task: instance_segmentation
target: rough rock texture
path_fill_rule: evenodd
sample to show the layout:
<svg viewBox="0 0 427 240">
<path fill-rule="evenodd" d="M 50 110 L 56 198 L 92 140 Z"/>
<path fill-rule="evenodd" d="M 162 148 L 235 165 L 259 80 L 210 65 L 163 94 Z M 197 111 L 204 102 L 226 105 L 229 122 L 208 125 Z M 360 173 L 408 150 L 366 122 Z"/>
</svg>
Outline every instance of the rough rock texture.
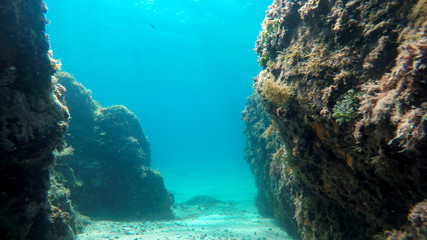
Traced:
<svg viewBox="0 0 427 240">
<path fill-rule="evenodd" d="M 48 52 L 48 42 L 44 33 L 45 19 L 43 14 L 46 9 L 41 0 L 30 0 L 16 1 L 2 0 L 0 4 L 0 239 L 73 239 L 73 233 L 58 213 L 55 206 L 50 205 L 47 198 L 47 193 L 49 186 L 49 168 L 53 160 L 52 150 L 62 146 L 61 139 L 66 129 L 68 118 L 68 112 L 62 101 L 62 87 L 53 82 L 51 76 L 57 68 L 57 64 L 50 56 Z"/>
<path fill-rule="evenodd" d="M 354 239 L 385 238 L 384 231 L 399 228 L 405 224 L 409 211 L 418 203 L 427 198 L 427 145 L 426 128 L 427 106 L 427 21 L 427 4 L 426 0 L 412 1 L 354 1 L 326 0 L 292 1 L 275 0 L 269 9 L 256 45 L 260 65 L 263 69 L 254 82 L 255 91 L 260 96 L 263 108 L 272 121 L 271 128 L 267 126 L 260 109 L 249 101 L 246 110 L 248 142 L 248 156 L 265 198 L 263 205 L 269 206 L 276 217 L 290 221 L 287 225 L 292 226 L 296 223 L 300 237 L 304 239 Z M 280 140 L 263 143 L 259 136 L 263 128 L 265 136 L 272 131 L 277 133 Z M 270 158 L 277 157 L 278 161 L 267 160 L 272 151 L 267 144 L 280 146 Z"/>
<path fill-rule="evenodd" d="M 69 226 L 74 234 L 82 233 L 85 226 L 92 223 L 88 217 L 82 215 L 75 211 L 70 199 L 70 191 L 62 184 L 57 181 L 58 175 L 51 166 L 50 173 L 50 187 L 48 193 L 48 198 L 49 202 L 53 207 L 53 216 L 51 217 L 53 221 L 60 221 Z"/>
<path fill-rule="evenodd" d="M 399 231 L 385 232 L 384 236 L 388 237 L 388 240 L 416 239 L 420 239 L 422 240 L 427 239 L 427 201 L 425 200 L 421 202 L 413 207 L 407 219 L 408 221 L 407 225 L 405 225 L 403 229 Z"/>
<path fill-rule="evenodd" d="M 282 174 L 283 166 L 281 163 L 286 156 L 284 150 L 283 143 L 279 137 L 275 128 L 264 110 L 258 94 L 254 93 L 249 98 L 245 109 L 242 113 L 242 118 L 245 122 L 246 126 L 244 132 L 247 136 L 246 158 L 252 169 L 258 189 L 258 195 L 256 201 L 257 208 L 261 214 L 267 217 L 275 217 L 279 219 L 288 233 L 294 236 L 298 236 L 298 228 L 296 223 L 291 217 L 295 211 L 295 207 L 293 203 L 293 196 L 290 189 L 286 183 L 290 181 L 288 174 Z"/>
<path fill-rule="evenodd" d="M 148 168 L 151 161 L 149 143 L 145 136 L 138 120 L 134 114 L 122 106 L 113 106 L 104 108 L 92 99 L 90 91 L 86 89 L 69 74 L 61 71 L 55 75 L 61 84 L 67 89 L 64 95 L 71 117 L 69 129 L 65 138 L 68 147 L 57 155 L 55 168 L 60 182 L 70 189 L 72 201 L 78 211 L 94 219 L 131 220 L 168 218 L 172 216 L 171 207 L 173 203 L 173 196 L 165 189 L 162 176 L 158 172 Z"/>
</svg>

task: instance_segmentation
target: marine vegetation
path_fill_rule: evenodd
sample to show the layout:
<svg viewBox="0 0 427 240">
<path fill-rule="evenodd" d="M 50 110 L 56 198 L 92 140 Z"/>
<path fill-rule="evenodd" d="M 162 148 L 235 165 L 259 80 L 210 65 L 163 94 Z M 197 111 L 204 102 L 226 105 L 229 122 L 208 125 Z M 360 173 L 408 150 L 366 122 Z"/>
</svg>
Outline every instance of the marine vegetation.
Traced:
<svg viewBox="0 0 427 240">
<path fill-rule="evenodd" d="M 412 209 L 423 209 L 418 204 L 427 198 L 426 183 L 427 162 L 426 114 L 427 13 L 426 0 L 408 1 L 299 1 L 275 0 L 268 9 L 255 49 L 263 67 L 254 82 L 255 94 L 262 98 L 248 98 L 245 117 L 247 144 L 247 159 L 254 174 L 259 192 L 257 204 L 260 213 L 278 218 L 287 230 L 298 239 L 340 240 L 344 239 L 361 240 L 377 238 L 398 239 L 426 239 L 425 225 L 427 221 L 423 214 L 409 215 Z M 269 129 L 271 122 L 275 123 L 275 131 L 267 138 L 273 127 Z M 287 156 L 280 151 L 280 146 L 284 146 Z M 351 126 L 351 135 L 348 128 L 339 126 Z"/>
<path fill-rule="evenodd" d="M 277 20 L 269 20 L 267 19 L 263 22 L 262 27 L 262 32 L 260 33 L 261 39 L 261 40 L 260 44 L 262 45 L 267 42 L 271 40 L 271 38 L 277 34 L 279 30 L 281 23 L 281 21 L 276 19 Z"/>
<path fill-rule="evenodd" d="M 278 106 L 286 105 L 287 102 L 290 97 L 290 88 L 279 81 L 275 81 L 269 78 L 263 82 L 263 85 L 259 88 L 262 96 L 270 102 Z"/>
<path fill-rule="evenodd" d="M 281 20 L 275 19 L 273 20 L 265 19 L 262 25 L 262 30 L 260 33 L 260 37 L 259 44 L 265 48 L 267 43 L 271 41 L 273 37 L 275 37 L 278 33 L 280 29 L 281 24 L 282 24 Z M 266 69 L 268 61 L 271 61 L 270 57 L 266 54 L 263 54 L 258 60 L 259 66 Z"/>
<path fill-rule="evenodd" d="M 267 55 L 263 55 L 260 59 L 259 57 L 258 63 L 259 61 L 259 66 L 263 68 L 265 68 L 267 65 L 269 59 Z"/>
<path fill-rule="evenodd" d="M 264 131 L 263 136 L 264 138 L 268 138 L 274 133 L 277 131 L 275 122 L 272 122 L 270 126 Z"/>
<path fill-rule="evenodd" d="M 349 124 L 354 122 L 356 118 L 360 116 L 360 114 L 358 110 L 360 101 L 364 94 L 363 92 L 357 92 L 353 89 L 350 89 L 347 93 L 342 101 L 338 101 L 333 108 L 333 116 L 340 125 L 345 124 Z"/>
</svg>

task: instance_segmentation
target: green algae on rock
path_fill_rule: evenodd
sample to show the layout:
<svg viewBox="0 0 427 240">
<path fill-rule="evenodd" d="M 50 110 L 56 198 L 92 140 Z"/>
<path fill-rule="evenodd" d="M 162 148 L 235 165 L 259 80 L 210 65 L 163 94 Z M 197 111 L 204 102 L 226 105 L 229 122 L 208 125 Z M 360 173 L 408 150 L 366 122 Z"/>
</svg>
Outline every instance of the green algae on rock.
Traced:
<svg viewBox="0 0 427 240">
<path fill-rule="evenodd" d="M 173 196 L 165 189 L 162 176 L 156 171 L 149 168 L 151 160 L 149 143 L 139 122 L 135 115 L 123 106 L 112 106 L 104 108 L 91 98 L 91 92 L 73 78 L 69 73 L 60 72 L 55 75 L 66 90 L 64 95 L 71 117 L 69 129 L 65 138 L 68 148 L 57 155 L 55 169 L 58 176 L 58 181 L 70 189 L 71 197 L 76 209 L 83 214 L 95 219 L 117 220 L 163 219 L 172 217 L 171 207 L 173 203 Z"/>
<path fill-rule="evenodd" d="M 284 226 L 298 226 L 298 236 L 303 239 L 369 239 L 405 225 L 408 213 L 418 203 L 427 198 L 427 139 L 426 135 L 427 97 L 427 40 L 426 1 L 339 1 L 296 1 L 276 0 L 269 8 L 255 49 L 264 68 L 254 82 L 255 90 L 260 93 L 266 76 L 274 82 L 288 87 L 292 94 L 286 107 L 278 106 L 264 97 L 259 98 L 262 106 L 255 108 L 253 99 L 249 98 L 244 117 L 248 142 L 247 154 L 260 191 L 264 198 L 260 210 L 273 213 L 278 219 L 288 219 Z M 333 107 L 341 105 L 351 89 L 364 94 L 353 109 Z M 268 115 L 274 125 L 279 138 L 262 142 L 261 136 L 270 120 L 259 117 L 264 114 Z M 286 157 L 278 161 L 273 161 L 267 146 L 283 146 Z M 334 112 L 338 118 L 347 124 L 338 125 L 333 116 Z M 269 27 L 279 22 L 279 27 Z M 271 176 L 279 176 L 275 181 Z"/>
<path fill-rule="evenodd" d="M 355 122 L 356 118 L 360 116 L 359 109 L 360 101 L 363 95 L 363 93 L 361 92 L 357 93 L 352 89 L 350 89 L 344 97 L 345 98 L 341 101 L 337 101 L 335 105 L 332 110 L 333 112 L 333 116 L 339 124 L 352 124 Z"/>
</svg>

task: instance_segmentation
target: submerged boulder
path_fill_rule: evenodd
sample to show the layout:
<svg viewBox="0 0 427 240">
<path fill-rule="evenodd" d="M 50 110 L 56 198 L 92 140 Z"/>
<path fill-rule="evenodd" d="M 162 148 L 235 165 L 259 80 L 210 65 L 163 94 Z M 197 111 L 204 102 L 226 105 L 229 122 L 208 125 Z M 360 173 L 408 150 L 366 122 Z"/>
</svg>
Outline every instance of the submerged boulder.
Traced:
<svg viewBox="0 0 427 240">
<path fill-rule="evenodd" d="M 49 186 L 49 167 L 53 161 L 53 150 L 62 146 L 62 136 L 66 130 L 68 119 L 68 112 L 62 100 L 62 87 L 52 80 L 52 75 L 58 66 L 48 51 L 49 46 L 45 33 L 45 6 L 41 0 L 26 0 L 18 1 L 2 0 L 0 4 L 0 239 L 73 239 L 73 232 L 59 209 L 48 201 L 47 193 Z"/>
<path fill-rule="evenodd" d="M 204 195 L 197 195 L 183 203 L 183 205 L 196 205 L 205 207 L 209 207 L 217 205 L 221 203 L 222 202 L 213 197 Z"/>
<path fill-rule="evenodd" d="M 276 0 L 269 8 L 256 44 L 260 65 L 263 69 L 254 81 L 255 94 L 259 100 L 250 97 L 244 115 L 248 142 L 247 155 L 260 191 L 258 204 L 263 212 L 272 214 L 280 219 L 302 239 L 358 239 L 387 238 L 386 231 L 406 226 L 407 215 L 414 206 L 427 198 L 427 138 L 426 134 L 427 100 L 427 14 L 426 1 L 339 1 L 298 1 Z"/>
<path fill-rule="evenodd" d="M 151 219 L 160 219 L 172 217 L 171 206 L 173 202 L 173 196 L 165 189 L 162 177 L 159 172 L 149 168 L 151 161 L 149 143 L 139 122 L 135 115 L 123 106 L 113 106 L 104 108 L 92 99 L 91 93 L 68 73 L 62 72 L 55 74 L 59 81 L 66 89 L 64 96 L 71 115 L 70 125 L 65 139 L 69 147 L 57 154 L 55 169 L 60 177 L 58 178 L 60 182 L 70 189 L 72 201 L 78 211 L 95 219 L 126 220 Z"/>
</svg>

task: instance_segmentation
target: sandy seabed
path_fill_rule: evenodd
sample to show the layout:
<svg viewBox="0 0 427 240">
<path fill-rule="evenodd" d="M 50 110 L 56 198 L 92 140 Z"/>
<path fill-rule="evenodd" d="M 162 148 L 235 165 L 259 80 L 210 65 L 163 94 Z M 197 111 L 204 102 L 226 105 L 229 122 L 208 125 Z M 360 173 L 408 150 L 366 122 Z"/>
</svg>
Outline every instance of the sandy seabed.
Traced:
<svg viewBox="0 0 427 240">
<path fill-rule="evenodd" d="M 99 239 L 112 240 L 116 239 L 129 240 L 143 240 L 190 239 L 205 239 L 213 240 L 217 239 L 234 240 L 251 240 L 272 239 L 291 240 L 292 238 L 279 226 L 275 220 L 259 216 L 253 204 L 239 204 L 231 202 L 223 202 L 214 206 L 182 205 L 178 205 L 174 208 L 174 212 L 177 218 L 169 221 L 137 222 L 122 222 L 100 221 L 94 221 L 84 229 L 84 233 L 78 235 L 77 240 L 92 240 Z"/>
<path fill-rule="evenodd" d="M 77 240 L 157 240 L 196 239 L 215 240 L 219 239 L 230 240 L 288 240 L 292 239 L 285 231 L 276 220 L 262 217 L 258 214 L 254 200 L 257 192 L 253 178 L 248 168 L 245 172 L 240 165 L 235 167 L 230 165 L 215 170 L 215 166 L 203 167 L 197 166 L 177 168 L 162 170 L 167 188 L 174 194 L 176 204 L 173 209 L 176 218 L 168 221 L 138 222 L 128 222 L 94 221 L 86 227 L 83 233 L 77 236 Z M 213 203 L 208 200 L 199 203 L 187 204 L 184 203 L 196 195 L 209 196 L 219 201 Z"/>
</svg>

